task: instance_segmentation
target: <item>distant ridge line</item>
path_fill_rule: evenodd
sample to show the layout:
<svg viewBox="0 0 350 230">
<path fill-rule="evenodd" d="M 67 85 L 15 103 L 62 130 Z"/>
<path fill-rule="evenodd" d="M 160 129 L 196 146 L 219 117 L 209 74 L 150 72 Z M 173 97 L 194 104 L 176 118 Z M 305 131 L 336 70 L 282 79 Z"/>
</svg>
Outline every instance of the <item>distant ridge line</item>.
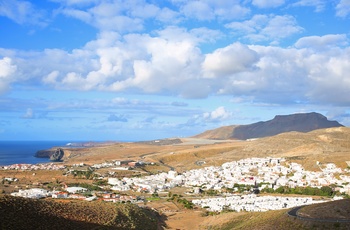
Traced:
<svg viewBox="0 0 350 230">
<path fill-rule="evenodd" d="M 258 122 L 246 125 L 236 125 L 226 126 L 211 130 L 209 130 L 195 136 L 193 136 L 197 138 L 218 139 L 233 139 L 242 140 L 272 136 L 276 135 L 281 133 L 294 131 L 301 132 L 309 132 L 317 129 L 337 127 L 345 127 L 337 121 L 329 121 L 324 115 L 314 112 L 310 113 L 299 113 L 288 115 L 277 115 L 271 120 Z"/>
</svg>

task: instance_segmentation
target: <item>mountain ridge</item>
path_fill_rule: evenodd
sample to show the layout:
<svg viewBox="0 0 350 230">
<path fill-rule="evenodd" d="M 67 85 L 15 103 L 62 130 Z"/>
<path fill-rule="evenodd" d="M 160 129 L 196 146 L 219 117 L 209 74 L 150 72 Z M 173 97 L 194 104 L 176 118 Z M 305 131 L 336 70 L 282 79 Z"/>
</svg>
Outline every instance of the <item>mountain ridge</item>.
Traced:
<svg viewBox="0 0 350 230">
<path fill-rule="evenodd" d="M 254 123 L 246 125 L 233 125 L 220 127 L 215 129 L 206 131 L 193 137 L 197 138 L 218 139 L 220 140 L 225 139 L 230 139 L 245 140 L 254 138 L 258 138 L 272 136 L 276 135 L 281 133 L 294 131 L 301 132 L 309 132 L 317 129 L 337 127 L 345 127 L 337 121 L 329 121 L 324 115 L 314 112 L 309 113 L 298 113 L 287 115 L 276 115 L 273 119 L 266 121 L 261 121 Z"/>
</svg>

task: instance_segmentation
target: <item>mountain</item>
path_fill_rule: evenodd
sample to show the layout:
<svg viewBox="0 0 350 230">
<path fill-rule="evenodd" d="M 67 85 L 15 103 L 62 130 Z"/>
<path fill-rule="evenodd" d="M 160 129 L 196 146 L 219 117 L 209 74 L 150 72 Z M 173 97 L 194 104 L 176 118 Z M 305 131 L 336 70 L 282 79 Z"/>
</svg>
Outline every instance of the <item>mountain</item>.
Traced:
<svg viewBox="0 0 350 230">
<path fill-rule="evenodd" d="M 329 121 L 326 117 L 318 113 L 312 112 L 310 113 L 300 113 L 288 115 L 277 115 L 271 120 L 266 121 L 262 121 L 255 123 L 247 125 L 235 125 L 222 127 L 212 130 L 210 130 L 195 136 L 196 138 L 219 139 L 233 139 L 244 140 L 248 139 L 265 137 L 269 136 L 273 136 L 281 133 L 294 131 L 301 132 L 307 132 L 312 131 L 318 129 L 336 127 L 344 127 L 336 121 Z"/>
</svg>

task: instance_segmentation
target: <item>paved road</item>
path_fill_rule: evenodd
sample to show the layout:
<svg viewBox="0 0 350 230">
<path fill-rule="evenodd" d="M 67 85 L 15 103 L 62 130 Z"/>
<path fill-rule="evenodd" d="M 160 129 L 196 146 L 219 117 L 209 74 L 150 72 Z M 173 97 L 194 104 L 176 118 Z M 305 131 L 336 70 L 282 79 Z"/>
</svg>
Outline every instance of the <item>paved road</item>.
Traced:
<svg viewBox="0 0 350 230">
<path fill-rule="evenodd" d="M 289 211 L 288 210 L 288 215 L 294 217 L 299 217 L 297 214 L 297 213 L 299 210 L 300 209 L 305 206 L 298 206 L 300 207 L 296 207 L 292 209 Z"/>
<path fill-rule="evenodd" d="M 348 219 L 327 219 L 313 218 L 303 217 L 298 215 L 298 211 L 305 206 L 298 206 L 300 207 L 296 207 L 287 212 L 288 215 L 294 217 L 295 217 L 301 220 L 311 221 L 326 222 L 332 223 L 336 222 L 343 223 L 350 223 L 350 220 Z"/>
</svg>

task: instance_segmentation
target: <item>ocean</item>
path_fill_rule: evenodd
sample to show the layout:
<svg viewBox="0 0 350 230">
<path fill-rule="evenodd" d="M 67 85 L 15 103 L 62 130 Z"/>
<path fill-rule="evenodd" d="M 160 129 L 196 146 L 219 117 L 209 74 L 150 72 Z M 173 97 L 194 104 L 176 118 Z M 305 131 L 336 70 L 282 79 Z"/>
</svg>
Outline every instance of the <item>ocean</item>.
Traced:
<svg viewBox="0 0 350 230">
<path fill-rule="evenodd" d="M 53 147 L 61 147 L 65 146 L 70 141 L 0 141 L 0 166 L 6 165 L 17 164 L 28 164 L 47 163 L 51 161 L 47 158 L 38 158 L 34 157 L 35 153 L 39 150 L 49 149 Z"/>
</svg>

